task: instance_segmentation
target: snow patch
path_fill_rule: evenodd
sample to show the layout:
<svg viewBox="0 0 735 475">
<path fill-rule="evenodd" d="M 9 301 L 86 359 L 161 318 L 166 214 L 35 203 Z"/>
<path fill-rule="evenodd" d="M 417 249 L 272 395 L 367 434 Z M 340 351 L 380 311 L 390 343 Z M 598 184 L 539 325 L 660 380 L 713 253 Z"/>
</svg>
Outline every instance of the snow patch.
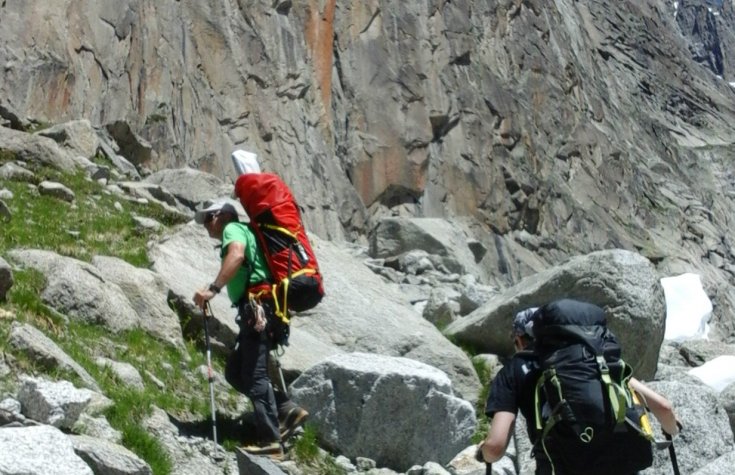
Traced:
<svg viewBox="0 0 735 475">
<path fill-rule="evenodd" d="M 671 341 L 679 341 L 691 339 L 706 339 L 709 328 L 708 324 L 713 308 L 711 301 L 704 291 L 699 274 L 686 273 L 678 276 L 662 278 L 661 283 L 663 287 L 666 301 L 666 322 L 664 339 Z"/>
</svg>

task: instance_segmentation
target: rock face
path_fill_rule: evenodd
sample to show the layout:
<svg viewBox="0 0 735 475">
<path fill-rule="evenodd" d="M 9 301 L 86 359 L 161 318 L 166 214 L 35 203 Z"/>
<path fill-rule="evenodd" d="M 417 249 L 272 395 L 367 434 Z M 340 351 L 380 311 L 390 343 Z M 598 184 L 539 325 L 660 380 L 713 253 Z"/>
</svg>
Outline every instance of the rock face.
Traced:
<svg viewBox="0 0 735 475">
<path fill-rule="evenodd" d="M 425 217 L 470 216 L 477 220 L 477 236 L 490 250 L 487 264 L 505 284 L 537 270 L 525 254 L 538 253 L 543 265 L 606 247 L 636 249 L 657 260 L 674 255 L 694 266 L 711 268 L 711 282 L 733 279 L 731 240 L 724 224 L 733 213 L 732 179 L 727 166 L 733 131 L 733 3 L 709 4 L 701 0 L 666 2 L 660 0 L 484 2 L 469 0 L 419 3 L 394 0 L 299 2 L 230 2 L 212 7 L 190 2 L 128 0 L 106 4 L 89 0 L 65 0 L 57 2 L 5 2 L 0 17 L 0 62 L 5 67 L 0 92 L 0 117 L 16 129 L 32 121 L 53 122 L 82 118 L 107 131 L 121 144 L 119 152 L 138 166 L 155 170 L 186 165 L 232 179 L 229 152 L 240 145 L 258 152 L 265 168 L 283 174 L 304 207 L 308 229 L 328 238 L 358 237 L 389 209 Z M 534 238 L 522 241 L 522 230 Z"/>
</svg>

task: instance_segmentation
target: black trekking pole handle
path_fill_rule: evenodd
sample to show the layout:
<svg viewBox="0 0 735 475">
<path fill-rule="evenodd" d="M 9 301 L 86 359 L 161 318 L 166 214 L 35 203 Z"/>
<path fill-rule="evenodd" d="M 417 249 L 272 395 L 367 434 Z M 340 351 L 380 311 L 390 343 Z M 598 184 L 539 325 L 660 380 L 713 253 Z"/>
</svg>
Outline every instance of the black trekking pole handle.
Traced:
<svg viewBox="0 0 735 475">
<path fill-rule="evenodd" d="M 481 447 L 482 447 L 482 444 L 479 444 L 475 452 L 475 460 L 478 460 L 477 461 L 485 464 L 485 474 L 488 475 L 492 475 L 492 463 L 485 462 Z"/>
</svg>

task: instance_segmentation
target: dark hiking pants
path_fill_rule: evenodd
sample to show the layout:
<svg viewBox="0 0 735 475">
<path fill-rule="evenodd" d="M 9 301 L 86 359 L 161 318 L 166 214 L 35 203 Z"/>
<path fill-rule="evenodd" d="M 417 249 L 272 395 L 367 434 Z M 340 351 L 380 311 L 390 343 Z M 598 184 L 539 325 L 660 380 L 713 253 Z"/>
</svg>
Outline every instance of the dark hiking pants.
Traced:
<svg viewBox="0 0 735 475">
<path fill-rule="evenodd" d="M 272 385 L 268 373 L 268 361 L 271 344 L 264 334 L 255 333 L 245 329 L 239 333 L 236 345 L 228 358 L 225 373 L 226 380 L 237 390 L 247 396 L 252 401 L 258 440 L 267 443 L 280 440 L 277 405 Z"/>
</svg>

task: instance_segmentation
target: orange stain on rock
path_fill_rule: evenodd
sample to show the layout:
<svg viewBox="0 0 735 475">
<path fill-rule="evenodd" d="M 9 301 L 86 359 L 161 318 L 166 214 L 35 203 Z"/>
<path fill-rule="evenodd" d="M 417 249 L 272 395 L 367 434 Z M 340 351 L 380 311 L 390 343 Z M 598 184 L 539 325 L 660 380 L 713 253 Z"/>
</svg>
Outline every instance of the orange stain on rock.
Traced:
<svg viewBox="0 0 735 475">
<path fill-rule="evenodd" d="M 336 0 L 327 0 L 324 4 L 323 11 L 319 11 L 318 0 L 311 0 L 309 4 L 305 35 L 306 42 L 312 54 L 316 78 L 321 92 L 324 109 L 327 115 L 331 115 L 331 82 L 333 58 L 334 17 L 336 5 Z"/>
</svg>

